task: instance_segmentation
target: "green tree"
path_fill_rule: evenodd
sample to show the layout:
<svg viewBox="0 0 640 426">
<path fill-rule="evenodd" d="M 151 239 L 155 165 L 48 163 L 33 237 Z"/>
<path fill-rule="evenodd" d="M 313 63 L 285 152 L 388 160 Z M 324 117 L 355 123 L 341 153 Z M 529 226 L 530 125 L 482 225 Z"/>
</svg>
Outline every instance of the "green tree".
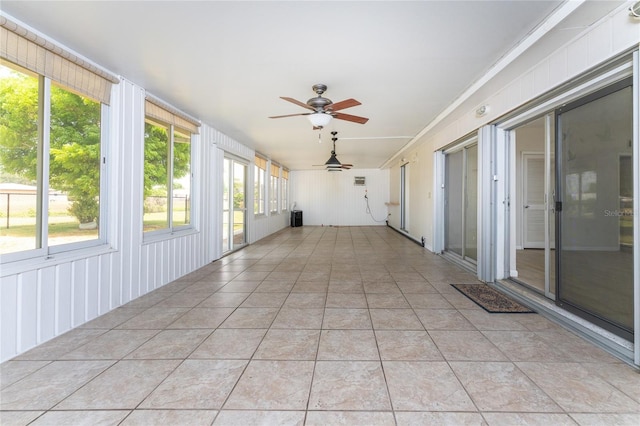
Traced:
<svg viewBox="0 0 640 426">
<path fill-rule="evenodd" d="M 67 91 L 52 84 L 51 91 L 51 104 L 49 166 L 49 184 L 51 188 L 66 193 L 72 202 L 69 211 L 82 223 L 98 220 L 99 210 L 100 169 L 100 103 Z M 23 180 L 28 179 L 35 185 L 38 173 L 37 161 L 38 155 L 38 79 L 18 72 L 11 72 L 3 77 L 0 93 L 0 160 L 3 172 L 12 174 Z"/>
</svg>

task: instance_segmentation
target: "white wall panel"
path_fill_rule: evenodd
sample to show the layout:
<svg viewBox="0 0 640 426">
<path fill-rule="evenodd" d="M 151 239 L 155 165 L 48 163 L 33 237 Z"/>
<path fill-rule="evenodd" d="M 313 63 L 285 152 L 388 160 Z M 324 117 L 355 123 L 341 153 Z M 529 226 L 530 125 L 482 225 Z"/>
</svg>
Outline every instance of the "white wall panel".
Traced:
<svg viewBox="0 0 640 426">
<path fill-rule="evenodd" d="M 71 264 L 72 270 L 71 290 L 72 304 L 72 327 L 76 327 L 82 324 L 86 321 L 85 314 L 86 283 L 85 278 L 85 265 L 83 261 L 76 261 Z"/>
<path fill-rule="evenodd" d="M 17 343 L 18 337 L 18 279 L 17 275 L 7 277 L 3 277 L 0 287 L 0 309 L 2 313 L 2 321 L 0 321 L 0 336 L 1 340 L 0 351 L 0 355 L 3 360 L 10 358 L 18 353 Z"/>
<path fill-rule="evenodd" d="M 55 267 L 49 267 L 38 270 L 38 305 L 37 309 L 39 329 L 38 330 L 37 341 L 45 341 L 50 339 L 56 335 L 55 326 L 55 318 L 56 314 L 55 309 L 55 281 L 46 280 L 42 277 L 55 277 Z"/>
<path fill-rule="evenodd" d="M 290 201 L 296 203 L 295 210 L 303 210 L 303 224 L 317 226 L 355 226 L 384 225 L 388 211 L 385 203 L 389 202 L 389 171 L 374 169 L 353 169 L 340 172 L 329 172 L 324 170 L 304 171 L 291 171 L 291 192 Z M 354 186 L 354 176 L 364 176 L 366 180 L 366 186 Z M 365 190 L 368 197 L 371 214 L 367 213 L 367 205 L 364 197 Z"/>
<path fill-rule="evenodd" d="M 56 299 L 54 302 L 56 306 L 56 316 L 57 320 L 56 327 L 56 332 L 58 335 L 63 333 L 72 328 L 72 284 L 71 263 L 64 263 L 56 267 L 55 283 L 56 287 Z"/>
<path fill-rule="evenodd" d="M 37 271 L 30 271 L 27 273 L 21 274 L 18 280 L 18 349 L 33 347 L 37 344 L 37 334 L 38 318 L 37 303 L 38 297 L 37 290 L 38 284 L 37 280 L 38 276 Z"/>
</svg>

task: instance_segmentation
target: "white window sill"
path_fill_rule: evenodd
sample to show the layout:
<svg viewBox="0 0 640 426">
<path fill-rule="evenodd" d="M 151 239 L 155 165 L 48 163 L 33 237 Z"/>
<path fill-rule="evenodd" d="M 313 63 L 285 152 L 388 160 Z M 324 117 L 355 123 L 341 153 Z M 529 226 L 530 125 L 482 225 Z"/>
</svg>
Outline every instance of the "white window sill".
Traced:
<svg viewBox="0 0 640 426">
<path fill-rule="evenodd" d="M 156 243 L 162 241 L 174 239 L 183 237 L 199 233 L 200 232 L 196 229 L 192 227 L 190 228 L 182 229 L 171 231 L 160 231 L 143 234 L 143 240 L 142 245 L 146 245 Z"/>
</svg>

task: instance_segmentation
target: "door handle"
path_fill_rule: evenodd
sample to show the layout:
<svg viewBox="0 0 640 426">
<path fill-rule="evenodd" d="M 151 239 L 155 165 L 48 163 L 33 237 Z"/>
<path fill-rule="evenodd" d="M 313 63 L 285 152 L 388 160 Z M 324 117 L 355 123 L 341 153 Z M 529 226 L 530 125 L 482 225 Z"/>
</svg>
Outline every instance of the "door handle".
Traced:
<svg viewBox="0 0 640 426">
<path fill-rule="evenodd" d="M 530 207 L 530 205 L 525 205 L 524 208 L 526 209 Z"/>
</svg>

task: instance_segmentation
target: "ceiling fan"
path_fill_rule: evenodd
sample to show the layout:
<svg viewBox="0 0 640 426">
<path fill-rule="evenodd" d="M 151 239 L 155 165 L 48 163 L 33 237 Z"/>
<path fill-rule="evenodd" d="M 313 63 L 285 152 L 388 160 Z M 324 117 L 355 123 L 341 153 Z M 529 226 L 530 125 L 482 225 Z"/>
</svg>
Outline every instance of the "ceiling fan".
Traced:
<svg viewBox="0 0 640 426">
<path fill-rule="evenodd" d="M 333 147 L 330 158 L 322 165 L 315 165 L 318 166 L 322 166 L 326 167 L 327 171 L 333 172 L 336 171 L 342 171 L 342 169 L 351 169 L 353 166 L 353 164 L 346 164 L 341 163 L 337 158 L 335 150 L 335 144 L 338 138 L 336 136 L 338 132 L 334 131 L 330 134 L 332 134 Z"/>
<path fill-rule="evenodd" d="M 312 112 L 274 116 L 268 118 L 280 118 L 306 115 L 313 125 L 315 129 L 321 129 L 329 123 L 332 118 L 344 120 L 361 124 L 365 124 L 368 120 L 368 118 L 345 114 L 337 111 L 356 106 L 361 105 L 359 101 L 350 98 L 336 103 L 334 103 L 329 99 L 321 96 L 327 90 L 327 86 L 323 84 L 316 84 L 311 87 L 317 95 L 317 97 L 311 98 L 305 103 L 289 97 L 280 97 L 282 99 L 312 111 Z"/>
</svg>

